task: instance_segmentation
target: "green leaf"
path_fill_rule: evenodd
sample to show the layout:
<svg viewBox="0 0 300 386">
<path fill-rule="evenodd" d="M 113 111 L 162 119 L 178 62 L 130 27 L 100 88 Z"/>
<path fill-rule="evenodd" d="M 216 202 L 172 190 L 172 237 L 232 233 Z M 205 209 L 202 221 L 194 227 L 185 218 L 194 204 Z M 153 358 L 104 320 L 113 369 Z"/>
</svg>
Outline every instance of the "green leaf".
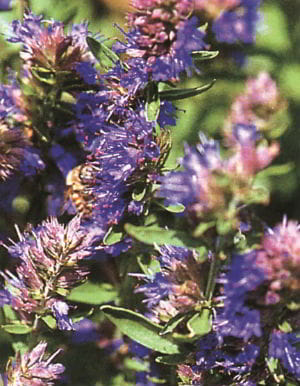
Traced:
<svg viewBox="0 0 300 386">
<path fill-rule="evenodd" d="M 178 314 L 176 315 L 168 321 L 161 331 L 160 334 L 160 335 L 164 335 L 173 332 L 174 329 L 185 319 L 190 315 L 187 314 Z"/>
<path fill-rule="evenodd" d="M 26 334 L 30 333 L 33 329 L 33 327 L 21 324 L 10 324 L 6 325 L 1 325 L 1 328 L 5 331 L 11 334 Z"/>
<path fill-rule="evenodd" d="M 48 316 L 45 316 L 41 318 L 50 329 L 56 329 L 56 322 L 55 318 L 51 315 L 46 315 Z"/>
<path fill-rule="evenodd" d="M 264 178 L 274 176 L 280 176 L 289 173 L 295 169 L 295 166 L 293 162 L 289 162 L 281 165 L 276 165 L 270 166 L 263 170 L 258 173 L 257 174 L 256 178 Z"/>
<path fill-rule="evenodd" d="M 159 378 L 152 376 L 147 376 L 147 380 L 148 380 L 153 383 L 160 384 L 165 384 L 166 382 L 166 380 L 161 378 Z"/>
<path fill-rule="evenodd" d="M 151 259 L 149 263 L 145 263 L 143 260 L 144 256 L 142 255 L 138 255 L 137 257 L 137 261 L 143 273 L 147 275 L 148 276 L 150 276 L 158 272 L 160 272 L 161 269 L 159 261 L 155 259 Z"/>
<path fill-rule="evenodd" d="M 147 191 L 147 189 L 145 188 L 141 191 L 134 191 L 132 194 L 132 199 L 139 202 L 140 200 L 141 202 L 143 198 L 144 198 Z"/>
<path fill-rule="evenodd" d="M 12 346 L 15 352 L 15 353 L 20 352 L 22 355 L 28 351 L 28 345 L 21 341 L 16 342 L 12 343 Z"/>
<path fill-rule="evenodd" d="M 291 40 L 289 36 L 289 27 L 285 12 L 282 13 L 281 4 L 276 2 L 265 2 L 262 8 L 263 15 L 264 21 L 264 28 L 258 31 L 256 38 L 256 48 L 267 50 L 268 52 L 272 51 L 276 54 L 282 56 L 282 58 L 285 58 L 286 52 L 291 49 Z M 282 64 L 282 61 L 279 63 Z"/>
<path fill-rule="evenodd" d="M 185 208 L 186 207 L 182 204 L 179 204 L 167 206 L 163 205 L 161 202 L 157 201 L 154 202 L 158 205 L 158 206 L 171 213 L 180 213 L 184 212 Z"/>
<path fill-rule="evenodd" d="M 156 357 L 155 361 L 158 363 L 169 365 L 175 365 L 184 363 L 185 360 L 187 355 L 185 354 L 176 354 L 172 355 L 160 356 Z"/>
<path fill-rule="evenodd" d="M 300 310 L 300 303 L 297 303 L 293 301 L 286 305 L 287 308 L 292 311 L 296 311 Z"/>
<path fill-rule="evenodd" d="M 165 244 L 182 247 L 195 248 L 197 251 L 197 247 L 201 247 L 198 240 L 191 238 L 187 233 L 178 231 L 161 228 L 157 226 L 137 226 L 127 223 L 124 227 L 125 231 L 131 236 L 137 240 L 146 244 L 151 245 L 165 245 Z"/>
<path fill-rule="evenodd" d="M 203 309 L 200 313 L 195 314 L 187 323 L 187 326 L 193 337 L 194 336 L 198 336 L 196 337 L 202 336 L 207 334 L 211 331 L 212 325 L 212 320 L 211 311 L 207 309 Z"/>
<path fill-rule="evenodd" d="M 196 228 L 193 232 L 193 236 L 195 237 L 199 237 L 203 235 L 207 230 L 215 226 L 216 224 L 216 222 L 215 221 L 211 221 L 209 222 L 201 222 Z"/>
<path fill-rule="evenodd" d="M 5 316 L 6 321 L 13 321 L 18 319 L 18 318 L 15 312 L 10 305 L 5 304 L 3 307 L 3 311 Z"/>
<path fill-rule="evenodd" d="M 40 82 L 48 84 L 52 86 L 56 84 L 57 80 L 55 74 L 47 69 L 45 69 L 41 67 L 33 67 L 32 66 L 31 71 L 34 77 L 40 81 Z"/>
<path fill-rule="evenodd" d="M 158 335 L 162 329 L 160 326 L 152 322 L 143 316 L 139 314 L 129 310 L 117 307 L 109 306 L 102 306 L 101 309 L 111 322 L 112 322 L 119 328 L 121 332 L 137 342 L 153 350 L 166 354 L 178 354 L 183 350 L 176 341 L 168 337 Z"/>
<path fill-rule="evenodd" d="M 274 374 L 276 372 L 278 364 L 278 359 L 276 358 L 270 357 L 272 358 L 268 358 L 266 362 L 267 362 L 267 365 L 271 373 Z"/>
<path fill-rule="evenodd" d="M 87 304 L 98 305 L 109 302 L 114 301 L 117 297 L 117 292 L 115 288 L 111 284 L 107 283 L 96 284 L 88 281 L 87 282 L 73 289 L 67 298 L 68 300 L 85 303 Z"/>
<path fill-rule="evenodd" d="M 171 101 L 183 99 L 188 98 L 199 95 L 204 92 L 208 90 L 213 86 L 216 81 L 215 79 L 211 82 L 203 86 L 199 87 L 183 89 L 175 89 L 167 90 L 159 92 L 160 98 L 163 100 L 167 100 Z"/>
<path fill-rule="evenodd" d="M 69 291 L 68 289 L 62 288 L 57 288 L 56 290 L 56 294 L 57 293 L 62 296 L 64 297 L 68 295 Z"/>
<path fill-rule="evenodd" d="M 193 59 L 197 61 L 209 60 L 214 59 L 217 55 L 218 57 L 219 51 L 193 51 L 192 54 Z"/>
<path fill-rule="evenodd" d="M 234 229 L 233 220 L 225 220 L 221 218 L 219 219 L 218 220 L 216 226 L 218 234 L 223 236 L 224 235 L 228 234 L 230 231 Z"/>
<path fill-rule="evenodd" d="M 119 242 L 123 239 L 124 235 L 124 233 L 123 232 L 119 232 L 114 230 L 113 227 L 111 227 L 106 234 L 103 240 L 104 245 L 112 245 Z"/>
<path fill-rule="evenodd" d="M 282 324 L 278 325 L 279 329 L 283 332 L 288 333 L 292 332 L 293 330 L 290 324 L 286 321 L 285 320 Z"/>
<path fill-rule="evenodd" d="M 150 82 L 147 87 L 146 90 L 146 100 L 147 98 L 146 107 L 146 112 L 147 120 L 150 121 L 156 121 L 158 117 L 160 110 L 160 100 L 159 96 L 158 87 L 156 83 Z"/>
<path fill-rule="evenodd" d="M 148 372 L 149 370 L 149 363 L 145 362 L 141 362 L 134 359 L 129 358 L 125 358 L 124 363 L 124 367 L 127 369 L 137 371 L 144 371 Z"/>
<path fill-rule="evenodd" d="M 121 61 L 120 60 L 117 54 L 115 53 L 109 48 L 104 44 L 91 37 L 87 37 L 86 40 L 89 47 L 91 51 L 97 60 L 99 61 L 100 65 L 106 69 L 109 69 L 115 66 L 117 62 Z"/>
</svg>

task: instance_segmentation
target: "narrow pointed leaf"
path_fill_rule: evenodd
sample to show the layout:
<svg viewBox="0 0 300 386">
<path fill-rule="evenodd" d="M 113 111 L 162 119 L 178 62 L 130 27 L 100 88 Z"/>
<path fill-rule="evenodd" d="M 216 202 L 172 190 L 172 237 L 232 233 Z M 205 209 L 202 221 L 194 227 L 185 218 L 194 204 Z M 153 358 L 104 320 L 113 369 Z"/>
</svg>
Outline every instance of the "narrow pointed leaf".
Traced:
<svg viewBox="0 0 300 386">
<path fill-rule="evenodd" d="M 156 357 L 155 361 L 158 363 L 169 365 L 175 365 L 184 363 L 184 362 L 186 358 L 186 354 L 176 354 L 172 355 L 168 355 L 160 356 Z"/>
<path fill-rule="evenodd" d="M 188 98 L 199 95 L 204 92 L 208 90 L 213 86 L 216 81 L 215 79 L 211 82 L 203 86 L 199 87 L 184 89 L 176 89 L 163 91 L 159 92 L 160 98 L 163 100 L 167 100 L 171 101 L 183 99 Z"/>
<path fill-rule="evenodd" d="M 199 61 L 209 60 L 214 59 L 217 55 L 218 57 L 219 51 L 193 51 L 192 54 L 193 59 Z"/>
<path fill-rule="evenodd" d="M 117 307 L 109 306 L 102 306 L 101 309 L 111 322 L 112 322 L 119 328 L 121 332 L 137 342 L 153 350 L 166 354 L 177 354 L 182 351 L 180 346 L 176 341 L 164 336 L 160 336 L 159 334 L 162 329 L 160 326 L 152 322 L 143 316 L 139 314 L 129 310 Z"/>
<path fill-rule="evenodd" d="M 11 334 L 27 334 L 31 332 L 33 328 L 30 326 L 25 325 L 21 324 L 10 324 L 8 325 L 2 325 L 1 328 L 5 331 Z"/>
<path fill-rule="evenodd" d="M 203 222 L 199 224 L 193 232 L 193 236 L 195 237 L 199 237 L 204 234 L 207 230 L 215 226 L 216 222 L 215 221 L 212 221 L 208 222 Z"/>
<path fill-rule="evenodd" d="M 179 204 L 166 206 L 161 203 L 162 202 L 156 201 L 155 202 L 158 206 L 171 213 L 180 213 L 184 212 L 185 208 L 186 207 L 182 204 Z"/>
<path fill-rule="evenodd" d="M 160 335 L 164 335 L 173 332 L 173 331 L 183 320 L 187 318 L 187 314 L 177 314 L 177 315 L 170 319 L 163 328 L 160 333 Z"/>
<path fill-rule="evenodd" d="M 160 110 L 160 99 L 159 97 L 158 88 L 156 84 L 152 82 L 150 82 L 147 87 L 146 92 L 147 97 L 146 108 L 146 112 L 147 120 L 150 121 L 156 121 L 158 117 Z"/>
<path fill-rule="evenodd" d="M 50 329 L 56 329 L 56 321 L 54 317 L 50 315 L 48 315 L 46 316 L 41 318 Z"/>
<path fill-rule="evenodd" d="M 104 68 L 110 68 L 114 67 L 116 63 L 120 60 L 117 54 L 116 54 L 109 48 L 104 44 L 91 37 L 87 37 L 86 40 L 89 47 L 91 51 L 95 57 Z"/>
<path fill-rule="evenodd" d="M 137 262 L 143 273 L 147 275 L 152 275 L 158 272 L 160 272 L 160 264 L 157 260 L 153 259 L 150 260 L 147 264 L 143 262 L 143 257 L 142 255 L 138 255 L 137 258 Z"/>
</svg>

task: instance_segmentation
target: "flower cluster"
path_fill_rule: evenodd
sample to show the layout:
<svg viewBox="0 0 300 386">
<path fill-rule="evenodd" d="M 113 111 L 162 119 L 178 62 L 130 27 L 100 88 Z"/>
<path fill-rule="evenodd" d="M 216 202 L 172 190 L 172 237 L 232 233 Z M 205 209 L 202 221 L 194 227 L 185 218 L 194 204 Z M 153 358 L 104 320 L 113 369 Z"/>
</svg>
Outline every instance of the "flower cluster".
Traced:
<svg viewBox="0 0 300 386">
<path fill-rule="evenodd" d="M 69 33 L 65 36 L 63 23 L 53 20 L 43 20 L 43 16 L 34 15 L 32 12 L 25 13 L 23 23 L 16 19 L 12 24 L 12 36 L 7 40 L 14 43 L 22 43 L 22 48 L 20 56 L 26 63 L 25 70 L 32 71 L 40 69 L 46 69 L 49 71 L 59 71 L 76 70 L 76 65 L 82 62 L 90 62 L 94 59 L 89 50 L 85 39 L 88 35 L 87 23 L 74 25 Z"/>
<path fill-rule="evenodd" d="M 262 248 L 258 255 L 256 264 L 263 269 L 269 283 L 268 290 L 264 301 L 268 304 L 274 304 L 280 301 L 287 302 L 289 298 L 292 301 L 297 299 L 299 293 L 300 287 L 299 254 L 299 239 L 300 225 L 295 221 L 288 221 L 286 217 L 275 228 L 268 228 L 263 237 L 262 242 Z"/>
<path fill-rule="evenodd" d="M 0 88 L 0 180 L 5 181 L 13 176 L 16 172 L 20 172 L 24 175 L 31 175 L 35 174 L 37 170 L 42 170 L 45 166 L 43 162 L 40 158 L 38 150 L 34 148 L 28 136 L 21 130 L 20 125 L 26 118 L 18 105 L 20 97 L 20 90 L 16 82 L 15 82 L 10 85 L 1 85 Z"/>
<path fill-rule="evenodd" d="M 285 109 L 286 103 L 280 95 L 276 83 L 267 72 L 260 72 L 256 78 L 249 78 L 246 83 L 245 92 L 237 96 L 232 105 L 230 113 L 224 127 L 224 134 L 230 137 L 231 127 L 237 124 L 243 124 L 247 125 L 252 124 L 256 125 L 259 131 L 263 132 L 267 132 L 273 129 L 274 121 L 278 112 L 279 113 Z"/>
<path fill-rule="evenodd" d="M 93 235 L 80 226 L 80 217 L 74 217 L 66 227 L 58 223 L 57 218 L 50 218 L 36 228 L 19 235 L 20 241 L 6 247 L 11 256 L 19 259 L 20 263 L 16 269 L 16 275 L 9 271 L 1 274 L 5 281 L 4 288 L 1 292 L 1 305 L 10 304 L 14 310 L 18 312 L 24 322 L 30 324 L 36 322 L 41 317 L 51 314 L 55 317 L 59 329 L 73 329 L 72 323 L 68 316 L 68 304 L 62 300 L 61 295 L 65 296 L 70 289 L 85 280 L 88 274 L 88 269 L 80 265 L 81 261 L 92 254 L 92 247 Z"/>
<path fill-rule="evenodd" d="M 147 306 L 151 318 L 157 322 L 166 322 L 177 315 L 197 309 L 205 299 L 204 294 L 206 282 L 201 280 L 201 276 L 204 272 L 204 265 L 197 261 L 197 252 L 182 247 L 167 246 L 159 248 L 159 253 L 158 260 L 162 269 L 153 276 L 139 275 L 137 277 L 142 277 L 147 283 L 139 286 L 136 290 L 137 293 L 142 293 L 146 296 L 143 301 Z"/>
<path fill-rule="evenodd" d="M 297 329 L 299 314 L 298 308 L 290 307 L 292 301 L 296 302 L 299 292 L 296 288 L 299 284 L 299 276 L 296 263 L 292 263 L 296 257 L 297 245 L 297 236 L 300 228 L 297 223 L 284 219 L 283 223 L 268 231 L 263 237 L 261 248 L 255 249 L 247 253 L 232 256 L 231 261 L 227 268 L 227 272 L 223 272 L 217 281 L 221 288 L 221 295 L 214 300 L 221 301 L 222 306 L 216 312 L 212 331 L 197 342 L 197 350 L 195 358 L 196 365 L 192 367 L 185 365 L 179 366 L 178 372 L 182 379 L 188 379 L 195 382 L 201 380 L 210 384 L 216 375 L 215 371 L 230 375 L 229 380 L 234 374 L 235 384 L 255 384 L 256 379 L 262 376 L 265 371 L 264 366 L 260 361 L 261 355 L 269 355 L 269 360 L 277 359 L 285 369 L 299 380 L 299 361 L 300 353 L 296 346 L 298 339 L 296 334 L 289 332 Z M 283 311 L 290 308 L 289 331 L 285 331 L 281 324 Z M 277 368 L 273 376 L 276 381 L 280 378 Z M 267 353 L 263 342 L 267 335 L 268 349 Z"/>
<path fill-rule="evenodd" d="M 124 52 L 133 58 L 136 57 L 143 58 L 149 78 L 157 81 L 178 80 L 181 72 L 186 72 L 191 76 L 191 70 L 195 68 L 192 58 L 192 53 L 198 51 L 205 49 L 206 45 L 203 40 L 205 34 L 198 29 L 198 22 L 196 17 L 189 18 L 193 10 L 193 0 L 175 1 L 176 0 L 166 1 L 162 1 L 158 0 L 146 1 L 135 0 L 131 3 L 136 9 L 136 11 L 128 14 L 128 24 L 130 31 L 126 34 L 127 44 L 120 43 L 115 46 L 116 52 Z"/>
<path fill-rule="evenodd" d="M 225 42 L 231 44 L 240 41 L 247 43 L 253 43 L 255 39 L 256 24 L 259 19 L 258 9 L 260 5 L 260 0 L 212 0 L 208 1 L 204 0 L 195 0 L 195 10 L 205 12 L 207 18 L 213 19 L 212 29 L 215 34 L 216 38 L 219 42 Z"/>
<path fill-rule="evenodd" d="M 58 350 L 49 357 L 45 358 L 47 343 L 42 341 L 30 351 L 29 351 L 22 355 L 18 352 L 15 358 L 10 359 L 7 365 L 6 371 L 3 377 L 6 386 L 49 386 L 54 385 L 54 381 L 60 379 L 61 375 L 65 369 L 63 365 L 59 363 L 54 364 L 50 362 L 59 354 L 61 350 Z"/>
<path fill-rule="evenodd" d="M 241 205 L 255 200 L 264 203 L 265 197 L 255 195 L 253 184 L 256 173 L 270 164 L 279 151 L 277 143 L 269 145 L 259 142 L 260 136 L 255 126 L 239 124 L 233 128 L 232 139 L 229 150 L 229 156 L 223 160 L 220 154 L 219 144 L 212 140 L 208 140 L 204 135 L 200 134 L 201 143 L 194 148 L 186 145 L 185 154 L 181 162 L 184 170 L 172 172 L 161 178 L 161 185 L 158 195 L 165 198 L 168 203 L 175 204 L 180 203 L 185 205 L 188 215 L 192 218 L 204 218 L 211 219 L 222 216 L 222 221 L 233 219 L 233 224 L 238 220 L 236 216 Z M 239 225 L 238 221 L 235 226 Z"/>
</svg>

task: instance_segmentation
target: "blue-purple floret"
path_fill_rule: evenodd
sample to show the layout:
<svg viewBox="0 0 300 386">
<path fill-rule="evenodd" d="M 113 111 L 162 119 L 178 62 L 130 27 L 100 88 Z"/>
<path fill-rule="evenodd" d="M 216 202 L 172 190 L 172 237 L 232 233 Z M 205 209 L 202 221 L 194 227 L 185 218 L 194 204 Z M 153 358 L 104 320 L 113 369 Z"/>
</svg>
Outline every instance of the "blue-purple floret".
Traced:
<svg viewBox="0 0 300 386">
<path fill-rule="evenodd" d="M 152 79 L 156 81 L 165 81 L 178 79 L 180 75 L 185 72 L 189 77 L 193 75 L 193 71 L 199 72 L 193 61 L 192 54 L 193 51 L 198 51 L 205 50 L 207 46 L 204 41 L 205 34 L 197 29 L 198 21 L 196 17 L 192 17 L 191 19 L 185 21 L 177 33 L 177 39 L 174 47 L 171 53 L 160 57 L 157 57 L 153 64 L 151 64 Z"/>
<path fill-rule="evenodd" d="M 74 328 L 73 322 L 72 322 L 71 318 L 69 318 L 68 314 L 69 310 L 69 306 L 65 302 L 58 300 L 53 303 L 51 309 L 56 320 L 58 329 L 63 330 L 73 330 Z"/>
<path fill-rule="evenodd" d="M 144 277 L 144 279 L 147 283 L 139 287 L 135 292 L 138 293 L 143 293 L 146 297 L 143 301 L 147 306 L 150 311 L 154 307 L 163 299 L 169 295 L 172 291 L 173 284 L 166 275 L 161 272 L 157 272 L 154 277 Z"/>
<path fill-rule="evenodd" d="M 162 127 L 169 126 L 175 126 L 176 124 L 176 109 L 172 102 L 166 100 L 162 100 L 164 101 L 161 101 L 159 114 L 157 120 L 158 124 Z"/>
<path fill-rule="evenodd" d="M 230 336 L 242 339 L 247 342 L 254 336 L 261 337 L 262 333 L 260 322 L 260 315 L 259 311 L 255 310 L 251 310 L 247 307 L 243 307 L 236 313 L 230 313 L 229 311 L 222 314 L 220 316 L 217 320 L 219 324 L 218 333 L 223 337 Z"/>
<path fill-rule="evenodd" d="M 219 280 L 224 286 L 224 306 L 222 311 L 217 318 L 218 333 L 222 336 L 232 336 L 243 339 L 246 343 L 253 336 L 260 337 L 262 333 L 260 323 L 260 315 L 259 311 L 249 309 L 245 304 L 247 298 L 248 292 L 256 289 L 265 279 L 265 275 L 261 268 L 257 267 L 256 262 L 255 264 L 257 251 L 251 251 L 250 253 L 242 255 L 234 255 L 228 272 Z"/>
<path fill-rule="evenodd" d="M 285 333 L 281 331 L 273 331 L 271 335 L 269 346 L 269 356 L 275 358 L 279 359 L 281 363 L 288 372 L 293 375 L 300 381 L 300 350 L 298 350 L 293 346 L 295 343 L 299 343 L 299 337 L 297 337 L 295 333 Z"/>
<path fill-rule="evenodd" d="M 173 246 L 161 246 L 159 250 L 160 252 L 158 259 L 160 263 L 161 267 L 165 268 L 170 269 L 178 262 L 183 262 L 187 261 L 191 256 L 192 258 L 194 252 L 186 248 Z"/>
<path fill-rule="evenodd" d="M 13 84 L 9 85 L 0 84 L 0 119 L 4 119 L 11 115 L 15 113 L 19 113 L 20 109 L 16 106 L 15 100 L 13 97 L 13 92 L 18 90 L 19 88 L 16 83 L 14 79 L 12 79 L 12 83 Z"/>
<path fill-rule="evenodd" d="M 23 24 L 20 20 L 12 20 L 12 28 L 13 36 L 7 39 L 9 42 L 18 43 L 23 43 L 23 51 L 31 52 L 30 46 L 26 43 L 28 39 L 32 39 L 33 36 L 39 35 L 40 30 L 43 17 L 42 15 L 36 15 L 31 12 L 24 16 L 24 20 Z"/>
<path fill-rule="evenodd" d="M 163 246 L 159 248 L 160 253 L 158 259 L 160 266 L 164 269 L 162 272 L 158 272 L 154 275 L 149 277 L 143 277 L 146 282 L 146 284 L 139 286 L 136 292 L 140 293 L 144 293 L 146 298 L 143 302 L 147 304 L 147 308 L 151 311 L 158 303 L 169 295 L 173 292 L 174 284 L 170 277 L 170 273 L 175 270 L 178 263 L 187 261 L 193 255 L 193 251 L 186 248 L 181 247 L 169 246 Z"/>
<path fill-rule="evenodd" d="M 224 284 L 224 293 L 225 297 L 224 302 L 224 309 L 231 313 L 235 311 L 238 313 L 243 306 L 248 292 L 254 290 L 266 279 L 265 274 L 261 268 L 256 265 L 256 261 L 257 251 L 254 250 L 244 255 L 234 255 L 228 271 L 225 276 L 221 280 Z"/>
<path fill-rule="evenodd" d="M 114 66 L 114 68 L 102 76 L 103 80 L 104 78 L 111 79 L 115 78 L 119 80 L 120 86 L 126 89 L 128 93 L 128 96 L 135 96 L 139 90 L 143 90 L 149 82 L 149 75 L 146 69 L 146 63 L 144 59 L 139 57 L 137 58 L 130 58 L 126 63 L 126 67 L 119 62 Z"/>
<path fill-rule="evenodd" d="M 205 136 L 201 134 L 200 137 L 202 143 L 198 144 L 195 148 L 185 145 L 185 154 L 181 162 L 181 166 L 185 169 L 182 171 L 171 172 L 160 178 L 161 186 L 157 195 L 161 197 L 165 198 L 167 204 L 175 204 L 180 203 L 186 206 L 202 200 L 201 199 L 201 189 L 202 179 L 206 177 L 206 173 L 208 173 L 221 165 L 220 151 L 218 143 L 212 140 L 208 140 Z"/>
<path fill-rule="evenodd" d="M 259 349 L 255 344 L 247 343 L 243 347 L 236 355 L 230 354 L 222 344 L 222 340 L 219 339 L 216 333 L 212 332 L 201 339 L 197 342 L 196 365 L 193 370 L 197 371 L 210 370 L 216 368 L 222 368 L 228 372 L 234 372 L 240 374 L 242 374 L 250 371 L 259 353 Z"/>
<path fill-rule="evenodd" d="M 256 26 L 259 16 L 258 9 L 260 5 L 260 0 L 242 0 L 239 8 L 236 10 L 228 11 L 224 11 L 219 18 L 214 21 L 212 29 L 215 34 L 218 41 L 227 43 L 231 44 L 235 43 L 239 41 L 250 44 L 254 42 L 255 38 L 255 32 Z M 242 9 L 242 12 L 240 11 L 240 6 Z"/>
<path fill-rule="evenodd" d="M 220 367 L 229 372 L 234 372 L 240 374 L 250 372 L 253 365 L 258 357 L 260 350 L 258 346 L 253 343 L 253 339 L 261 337 L 262 333 L 259 310 L 251 309 L 246 305 L 248 292 L 255 290 L 265 279 L 264 273 L 255 265 L 257 251 L 252 251 L 243 255 L 234 255 L 227 273 L 222 275 L 218 282 L 223 284 L 224 293 L 223 300 L 223 309 L 218 311 L 214 325 L 214 331 L 198 341 L 198 350 L 196 355 L 197 361 L 198 371 L 207 370 Z M 235 341 L 232 339 L 239 339 L 239 343 L 240 351 L 236 354 L 230 354 L 230 344 Z M 249 385 L 254 384 L 249 380 Z"/>
<path fill-rule="evenodd" d="M 240 143 L 242 145 L 253 144 L 251 143 L 255 144 L 258 139 L 260 139 L 261 135 L 259 131 L 257 129 L 255 125 L 249 124 L 250 125 L 242 124 L 237 124 L 233 127 L 232 134 L 236 141 Z"/>
<path fill-rule="evenodd" d="M 10 292 L 4 289 L 2 290 L 0 290 L 0 307 L 2 307 L 6 304 L 11 304 L 12 297 L 11 296 Z"/>
<path fill-rule="evenodd" d="M 13 1 L 11 0 L 0 0 L 0 11 L 5 11 L 10 10 L 12 9 L 12 5 Z"/>
<path fill-rule="evenodd" d="M 97 80 L 97 76 L 98 74 L 94 67 L 92 63 L 86 62 L 80 62 L 76 64 L 75 68 L 76 70 L 80 75 L 83 79 L 85 83 L 89 85 L 93 85 L 96 84 Z"/>
</svg>

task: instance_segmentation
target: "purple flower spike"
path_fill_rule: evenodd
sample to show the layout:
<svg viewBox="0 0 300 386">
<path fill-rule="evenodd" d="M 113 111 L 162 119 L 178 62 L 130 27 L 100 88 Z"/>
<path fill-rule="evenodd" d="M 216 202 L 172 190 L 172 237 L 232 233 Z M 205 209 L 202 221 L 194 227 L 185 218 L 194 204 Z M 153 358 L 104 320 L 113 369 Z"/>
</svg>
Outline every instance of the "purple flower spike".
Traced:
<svg viewBox="0 0 300 386">
<path fill-rule="evenodd" d="M 86 38 L 89 34 L 86 23 L 74 25 L 69 33 L 65 35 L 63 23 L 53 20 L 44 20 L 42 15 L 38 16 L 31 12 L 25 13 L 23 21 L 15 20 L 12 23 L 12 31 L 8 41 L 15 43 L 20 43 L 23 45 L 20 56 L 26 63 L 26 68 L 30 70 L 33 67 L 37 66 L 46 68 L 52 71 L 57 71 L 76 70 L 76 64 L 83 62 L 89 62 L 93 63 L 94 59 L 86 42 Z"/>
<path fill-rule="evenodd" d="M 204 271 L 204 266 L 197 262 L 197 256 L 196 252 L 182 247 L 166 246 L 160 248 L 160 252 L 158 259 L 161 267 L 161 271 L 152 276 L 148 277 L 144 275 L 139 276 L 146 280 L 146 284 L 140 286 L 135 290 L 144 294 L 145 298 L 143 301 L 147 306 L 150 313 L 150 317 L 157 322 L 165 321 L 178 314 L 193 310 L 204 298 L 203 292 L 205 284 L 200 278 L 200 270 Z"/>
<path fill-rule="evenodd" d="M 231 43 L 229 44 L 235 43 L 238 41 L 242 41 L 245 43 L 253 43 L 255 39 L 255 28 L 259 17 L 258 14 L 258 8 L 260 4 L 260 0 L 240 0 L 239 5 L 236 10 L 228 10 L 223 12 L 220 17 L 215 20 L 212 27 L 213 31 L 216 35 L 216 39 L 221 42 Z"/>
<path fill-rule="evenodd" d="M 66 227 L 58 223 L 57 218 L 50 218 L 37 227 L 23 233 L 18 232 L 20 241 L 6 247 L 12 256 L 20 259 L 20 263 L 16 269 L 16 276 L 8 271 L 0 272 L 5 281 L 4 289 L 0 293 L 2 300 L 2 305 L 9 303 L 20 316 L 28 322 L 33 322 L 35 314 L 43 315 L 54 314 L 59 329 L 65 329 L 69 330 L 73 328 L 72 323 L 68 316 L 69 306 L 57 297 L 59 292 L 69 290 L 84 281 L 89 273 L 87 269 L 80 265 L 80 262 L 91 255 L 93 250 L 94 233 L 82 227 L 78 216 L 72 219 Z"/>
<path fill-rule="evenodd" d="M 182 166 L 184 167 L 184 171 L 172 172 L 161 178 L 162 185 L 158 193 L 159 197 L 164 197 L 168 203 L 175 204 L 180 203 L 188 206 L 188 210 L 195 211 L 199 215 L 203 214 L 219 207 L 223 207 L 224 201 L 221 191 L 213 174 L 214 170 L 222 170 L 223 162 L 220 157 L 219 148 L 218 143 L 212 140 L 208 140 L 202 133 L 200 136 L 201 142 L 195 149 L 185 145 L 185 155 L 181 162 Z"/>
<path fill-rule="evenodd" d="M 262 249 L 258 254 L 256 263 L 264 272 L 267 278 L 269 285 L 268 292 L 265 300 L 267 305 L 277 303 L 281 300 L 281 293 L 283 296 L 282 300 L 284 300 L 284 290 L 287 290 L 286 294 L 287 298 L 297 300 L 300 287 L 299 277 L 300 275 L 300 259 L 299 255 L 300 245 L 299 241 L 300 233 L 300 224 L 295 221 L 289 221 L 285 216 L 283 221 L 272 229 L 270 228 L 266 231 L 262 241 Z"/>
<path fill-rule="evenodd" d="M 198 30 L 197 19 L 194 17 L 189 20 L 188 18 L 193 8 L 193 1 L 189 0 L 171 1 L 163 0 L 165 1 L 156 0 L 144 2 L 145 1 L 136 0 L 131 3 L 136 8 L 136 12 L 129 13 L 127 18 L 130 31 L 126 36 L 127 40 L 127 44 L 119 43 L 115 45 L 114 49 L 118 52 L 125 52 L 131 57 L 135 58 L 139 57 L 144 59 L 146 63 L 146 71 L 153 80 L 160 81 L 178 81 L 180 73 L 185 72 L 190 76 L 193 69 L 196 69 L 191 56 L 192 52 L 207 49 L 204 40 L 204 33 Z"/>
</svg>

